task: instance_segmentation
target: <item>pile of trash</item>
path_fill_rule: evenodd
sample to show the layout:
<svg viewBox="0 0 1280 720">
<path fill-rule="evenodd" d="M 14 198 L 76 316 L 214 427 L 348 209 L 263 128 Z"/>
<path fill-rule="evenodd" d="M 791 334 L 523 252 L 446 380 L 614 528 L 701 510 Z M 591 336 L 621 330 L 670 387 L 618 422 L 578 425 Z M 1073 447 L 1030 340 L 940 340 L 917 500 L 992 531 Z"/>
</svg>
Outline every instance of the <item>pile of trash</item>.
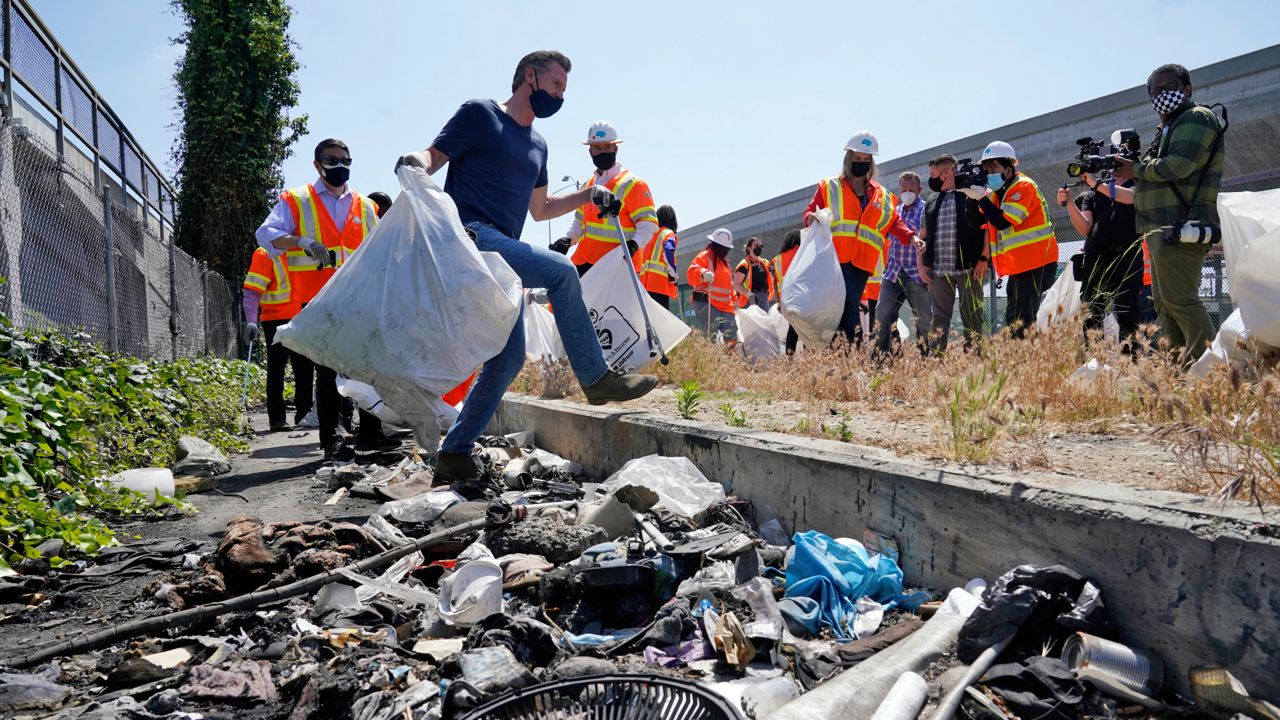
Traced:
<svg viewBox="0 0 1280 720">
<path fill-rule="evenodd" d="M 588 482 L 577 464 L 531 446 L 531 436 L 484 437 L 475 454 L 482 476 L 466 486 L 434 486 L 430 465 L 412 457 L 387 468 L 327 467 L 317 479 L 332 490 L 386 499 L 365 521 L 263 523 L 249 514 L 234 518 L 213 553 L 192 557 L 190 543 L 153 551 L 152 573 L 163 574 L 135 602 L 148 616 L 53 648 L 4 660 L 13 670 L 0 673 L 0 715 L 9 717 L 193 719 L 218 717 L 395 719 L 509 717 L 603 717 L 606 708 L 636 718 L 1024 718 L 1196 717 L 1192 701 L 1173 694 L 1158 655 L 1116 642 L 1101 587 L 1068 567 L 1017 566 L 989 584 L 979 579 L 945 592 L 906 587 L 894 538 L 866 528 L 857 539 L 784 529 L 778 519 L 758 519 L 749 500 L 732 497 L 685 458 L 652 456 L 633 459 L 602 483 Z M 1199 707 L 1261 718 L 1280 718 L 1274 706 L 1250 697 L 1224 669 L 1197 669 L 1190 676 Z"/>
</svg>

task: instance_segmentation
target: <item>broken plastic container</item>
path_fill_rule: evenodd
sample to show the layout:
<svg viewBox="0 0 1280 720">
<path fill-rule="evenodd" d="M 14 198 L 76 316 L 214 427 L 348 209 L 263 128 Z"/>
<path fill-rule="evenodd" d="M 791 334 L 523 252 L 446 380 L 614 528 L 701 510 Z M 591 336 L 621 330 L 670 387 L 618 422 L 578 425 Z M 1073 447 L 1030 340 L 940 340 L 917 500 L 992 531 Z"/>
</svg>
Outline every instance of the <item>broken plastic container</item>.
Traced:
<svg viewBox="0 0 1280 720">
<path fill-rule="evenodd" d="M 659 497 L 655 507 L 667 510 L 688 518 L 695 517 L 716 503 L 723 502 L 726 498 L 723 488 L 718 484 L 707 479 L 687 457 L 664 457 L 656 454 L 630 460 L 603 484 L 610 492 L 628 486 L 640 486 L 652 491 Z"/>
<path fill-rule="evenodd" d="M 108 477 L 107 481 L 117 486 L 138 492 L 148 497 L 154 497 L 154 493 L 158 493 L 163 496 L 172 497 L 175 491 L 175 484 L 173 475 L 171 470 L 167 468 L 138 468 L 124 471 Z"/>
<path fill-rule="evenodd" d="M 440 580 L 438 606 L 440 617 L 450 624 L 468 627 L 477 623 L 492 614 L 502 612 L 502 569 L 489 550 L 482 545 L 473 544 L 459 555 L 459 562 L 454 571 Z"/>
</svg>

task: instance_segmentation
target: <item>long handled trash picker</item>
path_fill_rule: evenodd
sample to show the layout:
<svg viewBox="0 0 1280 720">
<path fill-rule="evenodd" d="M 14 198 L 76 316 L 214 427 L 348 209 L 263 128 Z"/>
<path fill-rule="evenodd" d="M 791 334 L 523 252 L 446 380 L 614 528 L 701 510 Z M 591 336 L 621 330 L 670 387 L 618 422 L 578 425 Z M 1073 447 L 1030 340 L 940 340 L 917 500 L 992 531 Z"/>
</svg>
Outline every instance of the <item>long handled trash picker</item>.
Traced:
<svg viewBox="0 0 1280 720">
<path fill-rule="evenodd" d="M 242 404 L 247 414 L 248 410 L 247 399 L 250 376 L 254 340 L 250 340 L 248 347 L 248 353 L 246 363 L 245 377 L 243 387 Z"/>
<path fill-rule="evenodd" d="M 647 294 L 641 285 L 630 258 L 626 252 L 627 248 L 627 239 L 617 214 L 614 214 L 614 224 L 619 236 L 621 246 L 632 283 L 638 299 L 644 320 L 648 342 L 650 347 L 649 356 L 650 360 L 660 356 L 661 365 L 666 365 L 670 362 L 649 317 L 646 303 L 648 299 Z"/>
</svg>

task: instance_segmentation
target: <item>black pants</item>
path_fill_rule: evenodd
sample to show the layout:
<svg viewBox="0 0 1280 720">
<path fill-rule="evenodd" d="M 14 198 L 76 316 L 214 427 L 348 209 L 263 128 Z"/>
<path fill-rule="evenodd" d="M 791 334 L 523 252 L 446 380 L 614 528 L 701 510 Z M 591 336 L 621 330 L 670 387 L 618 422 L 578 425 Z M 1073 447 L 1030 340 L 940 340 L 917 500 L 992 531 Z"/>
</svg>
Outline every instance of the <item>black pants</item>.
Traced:
<svg viewBox="0 0 1280 720">
<path fill-rule="evenodd" d="M 1011 333 L 1014 338 L 1023 338 L 1027 329 L 1035 325 L 1037 313 L 1044 293 L 1056 280 L 1058 264 L 1054 263 L 1013 275 L 1007 277 L 1007 303 L 1005 317 L 1006 323 L 1011 329 Z"/>
<path fill-rule="evenodd" d="M 575 265 L 579 278 L 585 275 L 586 272 L 593 267 L 593 263 L 584 263 Z"/>
<path fill-rule="evenodd" d="M 794 329 L 789 324 L 785 340 L 785 349 L 786 355 L 790 356 L 794 355 L 798 345 L 798 335 Z"/>
<path fill-rule="evenodd" d="M 294 424 L 300 423 L 304 417 L 312 411 L 313 403 L 315 365 L 310 359 L 298 353 L 290 351 L 290 358 L 294 373 L 295 383 L 295 403 Z"/>
<path fill-rule="evenodd" d="M 670 310 L 670 296 L 650 290 L 648 293 L 651 298 L 665 309 Z"/>
<path fill-rule="evenodd" d="M 1086 343 L 1091 331 L 1101 330 L 1108 306 L 1113 305 L 1119 328 L 1119 336 L 1124 353 L 1134 353 L 1130 340 L 1136 333 L 1141 321 L 1142 270 L 1140 254 L 1085 256 L 1086 275 L 1082 286 L 1081 297 L 1084 320 L 1083 324 Z"/>
<path fill-rule="evenodd" d="M 861 343 L 861 327 L 859 313 L 861 297 L 871 272 L 857 268 L 849 263 L 841 263 L 840 268 L 843 276 L 845 293 L 843 309 L 837 332 L 837 337 L 842 334 L 851 345 Z"/>
<path fill-rule="evenodd" d="M 292 364 L 295 377 L 295 390 L 296 402 L 300 409 L 304 392 L 309 406 L 312 362 L 282 345 L 273 343 L 276 330 L 290 320 L 286 320 L 263 321 L 261 325 L 267 356 L 266 394 L 268 418 L 271 425 L 275 426 L 287 424 L 285 403 L 283 397 L 286 364 Z"/>
<path fill-rule="evenodd" d="M 316 407 L 319 424 L 319 434 L 320 444 L 322 449 L 330 447 L 338 437 L 338 427 L 342 400 L 342 396 L 338 393 L 336 383 L 336 371 L 330 368 L 316 364 L 315 368 L 316 382 Z"/>
</svg>

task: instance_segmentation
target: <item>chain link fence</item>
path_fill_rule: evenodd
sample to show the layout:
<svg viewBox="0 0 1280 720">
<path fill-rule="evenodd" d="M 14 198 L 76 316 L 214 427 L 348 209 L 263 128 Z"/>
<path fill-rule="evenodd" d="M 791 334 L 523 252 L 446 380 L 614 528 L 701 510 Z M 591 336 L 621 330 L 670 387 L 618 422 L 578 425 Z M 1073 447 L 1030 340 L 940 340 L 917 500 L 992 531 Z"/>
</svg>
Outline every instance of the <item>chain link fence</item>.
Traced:
<svg viewBox="0 0 1280 720">
<path fill-rule="evenodd" d="M 0 263 L 0 310 L 18 326 L 82 332 L 108 348 L 137 357 L 163 359 L 202 354 L 228 357 L 236 353 L 239 288 L 174 246 L 166 225 L 135 202 L 120 202 L 109 185 L 103 190 L 21 121 L 7 119 L 0 123 Z"/>
</svg>

